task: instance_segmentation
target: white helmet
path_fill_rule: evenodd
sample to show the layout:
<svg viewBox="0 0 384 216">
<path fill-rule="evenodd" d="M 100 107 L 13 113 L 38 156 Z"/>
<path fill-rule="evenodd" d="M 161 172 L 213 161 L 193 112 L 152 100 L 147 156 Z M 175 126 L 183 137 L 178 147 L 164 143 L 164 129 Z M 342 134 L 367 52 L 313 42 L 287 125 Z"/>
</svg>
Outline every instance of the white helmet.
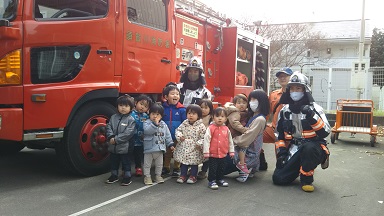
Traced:
<svg viewBox="0 0 384 216">
<path fill-rule="evenodd" d="M 287 85 L 288 90 L 290 86 L 294 84 L 298 84 L 303 86 L 305 88 L 306 92 L 311 93 L 311 90 L 309 80 L 306 76 L 298 71 L 295 71 L 291 76 L 289 81 Z"/>
<path fill-rule="evenodd" d="M 204 73 L 204 69 L 203 66 L 201 59 L 196 56 L 195 56 L 191 58 L 186 68 L 185 69 L 186 73 L 187 72 L 189 68 L 195 68 L 199 69 L 202 74 Z"/>
</svg>

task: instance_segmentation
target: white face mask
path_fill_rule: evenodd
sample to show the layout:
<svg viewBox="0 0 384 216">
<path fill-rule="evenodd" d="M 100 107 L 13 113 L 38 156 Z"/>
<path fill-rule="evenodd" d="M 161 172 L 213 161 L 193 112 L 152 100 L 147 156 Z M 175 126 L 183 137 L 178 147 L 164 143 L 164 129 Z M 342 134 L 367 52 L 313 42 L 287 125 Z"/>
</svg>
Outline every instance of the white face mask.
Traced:
<svg viewBox="0 0 384 216">
<path fill-rule="evenodd" d="M 249 102 L 251 110 L 254 112 L 256 112 L 257 108 L 258 108 L 259 102 L 256 100 L 252 101 Z"/>
<path fill-rule="evenodd" d="M 301 100 L 304 96 L 304 92 L 290 92 L 290 97 L 291 97 L 293 101 L 297 101 Z"/>
</svg>

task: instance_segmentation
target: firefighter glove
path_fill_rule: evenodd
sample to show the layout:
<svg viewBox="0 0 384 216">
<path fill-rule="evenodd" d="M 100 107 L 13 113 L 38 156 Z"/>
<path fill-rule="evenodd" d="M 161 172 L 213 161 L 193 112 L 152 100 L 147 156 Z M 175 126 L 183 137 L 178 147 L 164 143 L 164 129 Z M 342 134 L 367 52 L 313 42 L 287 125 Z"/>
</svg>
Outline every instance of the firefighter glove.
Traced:
<svg viewBox="0 0 384 216">
<path fill-rule="evenodd" d="M 276 168 L 281 169 L 285 165 L 288 160 L 288 156 L 289 156 L 287 148 L 283 147 L 280 147 L 276 149 L 276 155 L 277 159 L 276 164 Z"/>
<path fill-rule="evenodd" d="M 282 154 L 278 157 L 277 158 L 276 164 L 276 168 L 280 169 L 284 167 L 288 160 L 288 153 L 284 153 L 286 154 Z"/>
<path fill-rule="evenodd" d="M 306 115 L 306 118 L 312 118 L 314 115 L 314 111 L 312 110 L 310 105 L 305 105 L 301 107 L 301 112 Z"/>
<path fill-rule="evenodd" d="M 284 132 L 288 133 L 289 134 L 294 134 L 295 132 L 295 127 L 292 122 L 293 121 L 288 120 L 284 120 L 283 123 L 283 128 Z"/>
</svg>

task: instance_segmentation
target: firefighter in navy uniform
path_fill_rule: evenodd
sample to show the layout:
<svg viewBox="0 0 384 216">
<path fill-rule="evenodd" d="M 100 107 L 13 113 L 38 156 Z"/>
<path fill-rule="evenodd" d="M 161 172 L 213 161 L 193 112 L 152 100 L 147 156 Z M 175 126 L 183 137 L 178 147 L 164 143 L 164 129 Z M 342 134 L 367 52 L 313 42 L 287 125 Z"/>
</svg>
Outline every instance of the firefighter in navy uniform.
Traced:
<svg viewBox="0 0 384 216">
<path fill-rule="evenodd" d="M 280 104 L 286 104 L 280 111 L 276 130 L 278 134 L 277 140 L 275 144 L 277 161 L 275 170 L 273 176 L 273 183 L 277 185 L 285 185 L 291 183 L 300 175 L 301 189 L 308 192 L 314 191 L 313 178 L 315 168 L 320 164 L 324 170 L 328 166 L 329 152 L 326 146 L 326 138 L 329 134 L 331 130 L 330 126 L 324 113 L 322 107 L 316 104 L 311 94 L 311 90 L 309 86 L 308 78 L 304 75 L 296 71 L 292 75 L 288 83 L 286 92 L 282 96 L 280 100 Z"/>
</svg>

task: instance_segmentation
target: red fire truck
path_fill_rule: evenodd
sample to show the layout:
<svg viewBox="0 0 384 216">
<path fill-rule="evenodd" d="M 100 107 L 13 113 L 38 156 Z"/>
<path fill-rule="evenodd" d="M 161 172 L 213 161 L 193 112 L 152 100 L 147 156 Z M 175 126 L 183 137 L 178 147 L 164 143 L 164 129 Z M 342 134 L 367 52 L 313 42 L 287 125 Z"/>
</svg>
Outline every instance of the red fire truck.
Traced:
<svg viewBox="0 0 384 216">
<path fill-rule="evenodd" d="M 235 27 L 228 27 L 224 22 L 216 24 L 197 10 L 192 13 L 184 8 L 177 6 L 173 0 L 26 0 L 22 1 L 0 0 L 0 154 L 16 153 L 26 146 L 33 149 L 55 148 L 59 160 L 66 169 L 81 175 L 94 175 L 108 170 L 108 154 L 106 150 L 105 127 L 108 118 L 116 111 L 115 100 L 120 94 L 129 94 L 133 96 L 143 93 L 150 95 L 156 100 L 160 99 L 160 93 L 165 84 L 171 81 L 177 82 L 185 65 L 192 56 L 200 56 L 203 60 L 208 87 L 215 96 L 214 101 L 220 103 L 228 102 L 237 93 L 247 94 L 255 88 L 262 88 L 268 92 L 268 68 L 269 42 L 255 34 Z"/>
</svg>

